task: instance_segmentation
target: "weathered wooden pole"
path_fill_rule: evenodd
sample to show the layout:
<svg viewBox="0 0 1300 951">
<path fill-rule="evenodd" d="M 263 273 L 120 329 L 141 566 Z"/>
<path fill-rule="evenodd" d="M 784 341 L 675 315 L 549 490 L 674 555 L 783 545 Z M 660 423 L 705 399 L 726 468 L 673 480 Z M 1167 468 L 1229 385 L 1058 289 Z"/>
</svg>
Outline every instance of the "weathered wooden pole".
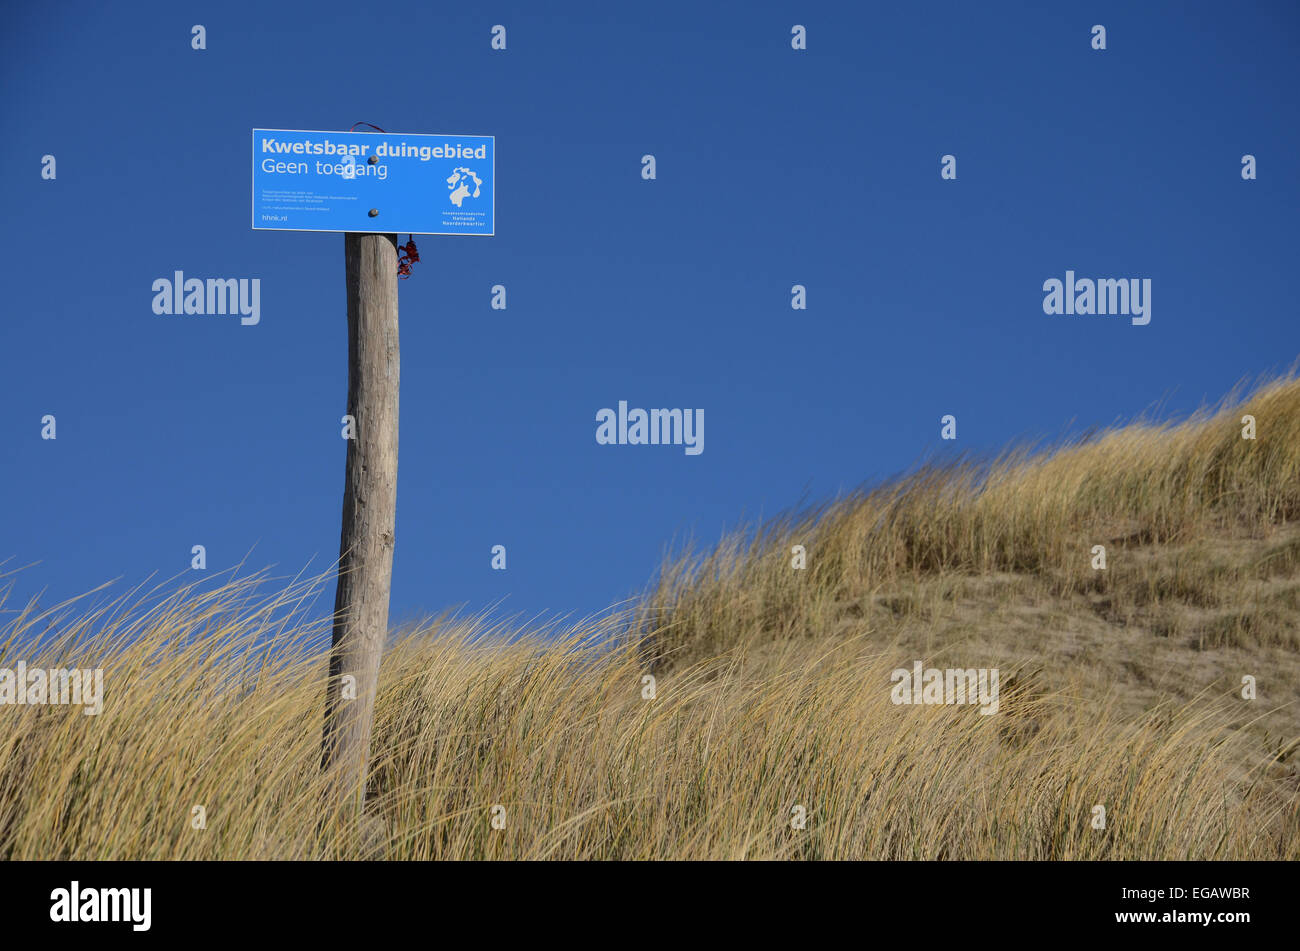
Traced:
<svg viewBox="0 0 1300 951">
<path fill-rule="evenodd" d="M 364 801 L 372 721 L 380 660 L 386 638 L 394 547 L 398 448 L 399 367 L 397 237 L 393 234 L 345 233 L 348 334 L 348 413 L 354 421 L 355 434 L 347 443 L 339 567 L 323 739 L 322 766 L 338 806 L 359 811 Z"/>
</svg>

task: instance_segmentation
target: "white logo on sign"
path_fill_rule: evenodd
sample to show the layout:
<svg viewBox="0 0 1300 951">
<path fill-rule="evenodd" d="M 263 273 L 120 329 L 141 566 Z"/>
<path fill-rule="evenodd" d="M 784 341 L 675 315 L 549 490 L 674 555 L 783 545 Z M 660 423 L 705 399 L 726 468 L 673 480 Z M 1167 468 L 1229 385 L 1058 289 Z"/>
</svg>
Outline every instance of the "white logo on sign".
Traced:
<svg viewBox="0 0 1300 951">
<path fill-rule="evenodd" d="M 458 166 L 447 180 L 450 193 L 449 198 L 455 206 L 459 208 L 466 197 L 478 198 L 481 190 L 481 179 L 470 169 Z M 475 188 L 471 194 L 468 186 L 471 178 Z"/>
</svg>

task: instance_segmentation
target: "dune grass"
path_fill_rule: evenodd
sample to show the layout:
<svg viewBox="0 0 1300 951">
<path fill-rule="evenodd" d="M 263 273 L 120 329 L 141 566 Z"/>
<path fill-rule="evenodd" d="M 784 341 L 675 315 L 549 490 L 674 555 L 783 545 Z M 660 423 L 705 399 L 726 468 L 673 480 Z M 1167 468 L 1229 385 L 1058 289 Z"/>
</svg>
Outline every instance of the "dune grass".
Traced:
<svg viewBox="0 0 1300 951">
<path fill-rule="evenodd" d="M 1229 400 L 1178 424 L 1143 421 L 1097 434 L 1087 441 L 1033 454 L 1015 449 L 988 463 L 965 459 L 922 467 L 916 473 L 798 515 L 780 517 L 748 535 L 737 533 L 704 554 L 675 556 L 666 562 L 643 602 L 647 627 L 662 627 L 657 650 L 670 657 L 702 656 L 755 638 L 816 635 L 832 629 L 845 607 L 872 592 L 887 592 L 935 575 L 986 576 L 1004 572 L 1035 580 L 1043 596 L 1061 598 L 1099 590 L 1126 607 L 1171 599 L 1226 606 L 1238 612 L 1239 624 L 1212 623 L 1212 638 L 1247 638 L 1253 630 L 1267 640 L 1300 648 L 1293 615 L 1277 623 L 1243 597 L 1243 585 L 1277 576 L 1295 578 L 1300 540 L 1292 537 L 1254 562 L 1240 561 L 1211 566 L 1184 561 L 1173 570 L 1159 558 L 1123 559 L 1125 551 L 1180 548 L 1201 540 L 1266 536 L 1300 519 L 1300 383 L 1290 377 L 1262 386 L 1245 404 Z M 1091 568 L 1091 549 L 1106 545 L 1110 563 L 1105 574 Z M 807 570 L 791 570 L 792 546 L 807 550 Z M 1243 440 L 1241 418 L 1254 416 L 1258 437 Z"/>
<path fill-rule="evenodd" d="M 1052 451 L 935 467 L 724 541 L 709 553 L 673 557 L 631 611 L 537 632 L 493 628 L 481 619 L 439 619 L 393 635 L 380 672 L 366 821 L 330 810 L 318 771 L 326 669 L 320 624 L 302 620 L 322 578 L 276 585 L 257 577 L 156 595 L 140 592 L 46 609 L 0 604 L 0 666 L 103 667 L 104 712 L 57 706 L 0 706 L 0 855 L 7 858 L 146 859 L 264 858 L 521 859 L 1212 859 L 1300 857 L 1300 774 L 1296 771 L 1300 545 L 1300 384 L 1288 378 L 1262 388 L 1246 401 L 1176 424 L 1140 422 Z M 999 666 L 1004 686 L 998 714 L 984 717 L 976 707 L 894 705 L 889 672 L 917 660 L 933 666 Z M 1258 678 L 1259 700 L 1242 699 L 1241 672 Z M 1242 415 L 1256 417 L 1258 439 L 1241 439 Z M 1107 570 L 1091 568 L 1093 545 L 1107 546 Z M 790 548 L 806 546 L 807 569 L 792 569 Z"/>
</svg>

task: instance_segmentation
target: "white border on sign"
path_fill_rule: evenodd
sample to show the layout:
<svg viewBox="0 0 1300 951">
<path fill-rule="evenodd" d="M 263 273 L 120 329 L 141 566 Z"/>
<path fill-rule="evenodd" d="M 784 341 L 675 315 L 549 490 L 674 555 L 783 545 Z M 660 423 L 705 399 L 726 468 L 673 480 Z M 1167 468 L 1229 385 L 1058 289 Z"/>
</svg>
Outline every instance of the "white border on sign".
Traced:
<svg viewBox="0 0 1300 951">
<path fill-rule="evenodd" d="M 490 139 L 492 143 L 492 202 L 493 232 L 413 232 L 404 230 L 400 233 L 442 236 L 495 236 L 495 200 L 496 188 L 495 165 L 495 136 L 464 133 L 415 133 L 385 132 L 384 135 L 446 137 Z M 309 233 L 359 233 L 363 234 L 374 233 L 388 234 L 400 232 L 384 231 L 341 231 L 333 229 L 275 228 L 259 228 L 255 223 L 256 214 L 254 192 L 250 179 L 250 218 L 254 221 L 251 230 L 290 231 Z M 265 128 L 253 127 L 251 131 L 253 136 L 252 145 L 252 164 L 250 174 L 255 173 L 257 164 L 256 137 L 257 132 L 296 132 L 332 135 L 374 134 L 340 130 L 314 130 Z"/>
</svg>

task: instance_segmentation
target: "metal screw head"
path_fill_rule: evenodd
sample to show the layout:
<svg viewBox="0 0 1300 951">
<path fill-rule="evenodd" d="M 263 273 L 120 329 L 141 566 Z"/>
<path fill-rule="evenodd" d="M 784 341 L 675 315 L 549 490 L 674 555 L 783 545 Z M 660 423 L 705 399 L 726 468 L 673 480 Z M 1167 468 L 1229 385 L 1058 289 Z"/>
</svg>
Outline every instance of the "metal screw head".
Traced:
<svg viewBox="0 0 1300 951">
<path fill-rule="evenodd" d="M 372 155 L 368 157 L 368 164 L 372 165 L 377 164 L 377 157 Z"/>
<path fill-rule="evenodd" d="M 376 217 L 379 213 L 378 209 L 370 209 L 368 213 L 369 217 Z"/>
</svg>

